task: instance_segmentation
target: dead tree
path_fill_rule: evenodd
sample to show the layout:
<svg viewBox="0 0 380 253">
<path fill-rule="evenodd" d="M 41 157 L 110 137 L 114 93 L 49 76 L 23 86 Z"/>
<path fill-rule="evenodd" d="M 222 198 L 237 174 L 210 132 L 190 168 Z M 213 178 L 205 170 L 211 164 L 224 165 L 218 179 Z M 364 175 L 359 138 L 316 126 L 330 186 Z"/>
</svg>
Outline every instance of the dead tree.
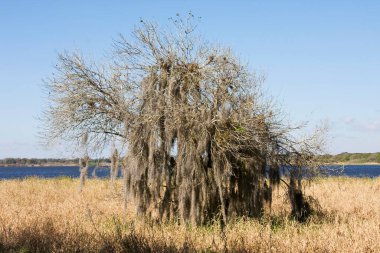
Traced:
<svg viewBox="0 0 380 253">
<path fill-rule="evenodd" d="M 85 184 L 85 182 L 88 176 L 88 167 L 89 157 L 87 156 L 85 156 L 79 159 L 80 173 L 80 181 L 79 192 L 81 192 L 82 191 Z"/>
<path fill-rule="evenodd" d="M 129 147 L 123 165 L 123 174 L 125 179 L 126 195 L 136 203 L 138 213 L 159 221 L 178 220 L 183 223 L 204 224 L 220 216 L 225 224 L 229 217 L 239 216 L 258 217 L 263 213 L 264 204 L 271 201 L 272 188 L 280 183 L 281 176 L 280 168 L 307 170 L 314 156 L 301 156 L 306 160 L 294 159 L 295 154 L 314 154 L 320 143 L 294 139 L 292 133 L 299 128 L 285 125 L 274 108 L 263 96 L 260 89 L 262 79 L 249 71 L 230 50 L 211 46 L 196 35 L 191 15 L 186 19 L 173 20 L 174 26 L 165 30 L 152 23 L 141 21 L 141 26 L 134 31 L 132 41 L 122 37 L 114 43 L 115 56 L 107 68 L 86 63 L 77 53 L 60 55 L 57 74 L 47 82 L 51 103 L 46 115 L 48 140 L 63 137 L 71 139 L 88 131 L 92 145 L 102 146 L 116 136 Z M 295 174 L 290 174 L 290 189 L 296 189 L 293 185 Z M 293 192 L 289 192 L 290 197 L 297 195 Z"/>
<path fill-rule="evenodd" d="M 113 150 L 111 158 L 110 176 L 112 182 L 114 182 L 116 179 L 118 175 L 119 171 L 119 155 L 118 150 L 114 147 L 113 146 Z"/>
<path fill-rule="evenodd" d="M 79 165 L 80 177 L 80 181 L 79 192 L 81 192 L 82 191 L 85 184 L 85 182 L 88 176 L 88 166 L 89 160 L 87 143 L 88 141 L 88 135 L 86 132 L 81 138 L 81 145 L 80 143 L 82 153 L 83 153 L 82 157 L 79 160 Z"/>
</svg>

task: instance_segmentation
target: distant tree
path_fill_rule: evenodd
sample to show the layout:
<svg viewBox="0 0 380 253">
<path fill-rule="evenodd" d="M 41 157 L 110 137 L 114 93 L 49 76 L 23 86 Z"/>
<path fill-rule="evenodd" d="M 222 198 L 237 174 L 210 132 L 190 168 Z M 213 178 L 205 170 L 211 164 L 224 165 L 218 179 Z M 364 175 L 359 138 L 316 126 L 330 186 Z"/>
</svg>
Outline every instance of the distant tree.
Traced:
<svg viewBox="0 0 380 253">
<path fill-rule="evenodd" d="M 17 162 L 18 161 L 14 158 L 6 158 L 5 160 L 5 164 L 16 164 Z"/>
<path fill-rule="evenodd" d="M 288 186 L 293 215 L 301 221 L 307 218 L 309 207 L 302 193 L 301 179 L 307 173 L 311 174 L 317 166 L 314 158 L 321 145 L 319 132 L 309 138 L 298 140 L 293 133 L 299 128 L 288 126 L 270 103 L 265 100 L 260 88 L 262 79 L 248 70 L 233 54 L 231 50 L 212 46 L 202 40 L 195 32 L 195 27 L 191 13 L 187 19 L 173 19 L 173 26 L 161 30 L 156 24 L 141 20 L 141 26 L 134 31 L 132 40 L 122 37 L 114 43 L 115 56 L 110 64 L 101 66 L 87 63 L 79 54 L 60 54 L 56 73 L 47 83 L 50 105 L 45 114 L 46 136 L 48 140 L 63 138 L 70 140 L 77 139 L 88 133 L 88 144 L 102 148 L 115 137 L 128 145 L 128 151 L 122 164 L 126 187 L 126 195 L 136 203 L 138 212 L 154 219 L 163 220 L 175 219 L 185 223 L 202 224 L 221 216 L 224 225 L 228 217 L 239 216 L 258 217 L 263 213 L 264 203 L 271 201 L 272 189 L 282 181 Z M 281 169 L 287 170 L 288 180 L 283 180 Z"/>
</svg>

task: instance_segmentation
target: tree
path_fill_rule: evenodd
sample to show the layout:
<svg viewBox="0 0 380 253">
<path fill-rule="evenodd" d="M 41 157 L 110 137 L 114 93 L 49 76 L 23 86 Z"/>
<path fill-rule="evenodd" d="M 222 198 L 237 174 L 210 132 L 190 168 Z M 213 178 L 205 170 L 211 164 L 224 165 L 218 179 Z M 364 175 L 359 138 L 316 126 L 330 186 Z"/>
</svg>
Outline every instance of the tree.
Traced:
<svg viewBox="0 0 380 253">
<path fill-rule="evenodd" d="M 79 160 L 80 181 L 79 192 L 81 192 L 84 186 L 86 180 L 88 176 L 88 171 L 89 161 L 90 159 L 88 155 L 87 143 L 88 139 L 88 133 L 85 133 L 81 138 L 81 142 L 82 156 Z"/>
<path fill-rule="evenodd" d="M 113 144 L 111 159 L 110 174 L 111 181 L 114 182 L 116 179 L 118 175 L 119 169 L 119 155 L 118 151 Z"/>
<path fill-rule="evenodd" d="M 116 136 L 129 146 L 123 164 L 127 195 L 136 203 L 138 213 L 159 220 L 178 220 L 195 224 L 202 224 L 220 216 L 224 224 L 229 217 L 238 216 L 258 217 L 262 214 L 265 202 L 270 202 L 273 187 L 284 181 L 288 186 L 294 216 L 298 219 L 304 219 L 306 210 L 301 183 L 302 176 L 314 168 L 314 154 L 319 148 L 318 135 L 301 141 L 294 138 L 292 133 L 299 127 L 290 127 L 283 122 L 270 103 L 265 100 L 260 88 L 262 79 L 249 71 L 229 49 L 214 47 L 203 41 L 197 34 L 191 13 L 186 19 L 173 19 L 172 26 L 164 29 L 153 23 L 142 21 L 140 27 L 134 30 L 132 42 L 122 36 L 114 44 L 115 56 L 111 64 L 100 67 L 94 64 L 87 64 L 79 54 L 60 54 L 56 75 L 47 82 L 50 104 L 45 116 L 47 139 L 52 140 L 57 138 L 76 139 L 88 133 L 88 143 L 94 146 L 102 147 Z M 290 178 L 289 183 L 281 179 L 281 168 L 286 169 Z"/>
</svg>

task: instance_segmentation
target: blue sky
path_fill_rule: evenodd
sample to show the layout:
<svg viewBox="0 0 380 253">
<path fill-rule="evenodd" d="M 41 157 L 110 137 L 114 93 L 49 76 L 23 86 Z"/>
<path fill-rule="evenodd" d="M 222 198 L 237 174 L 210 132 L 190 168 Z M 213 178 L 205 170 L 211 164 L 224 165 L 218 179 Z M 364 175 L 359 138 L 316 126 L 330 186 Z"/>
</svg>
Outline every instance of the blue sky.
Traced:
<svg viewBox="0 0 380 253">
<path fill-rule="evenodd" d="M 380 103 L 378 99 L 380 91 L 380 1 L 193 1 L 94 1 L 0 1 L 0 157 L 52 157 L 71 156 L 70 147 L 51 147 L 47 149 L 39 145 L 38 133 L 39 125 L 38 117 L 46 106 L 41 79 L 51 76 L 59 52 L 78 50 L 90 58 L 99 59 L 106 55 L 114 38 L 120 33 L 128 35 L 141 17 L 166 24 L 168 18 L 191 11 L 202 18 L 199 28 L 207 40 L 233 48 L 235 52 L 253 70 L 266 76 L 264 88 L 278 103 L 294 122 L 308 121 L 310 125 L 326 120 L 330 128 L 327 151 L 332 153 L 349 152 L 380 152 Z"/>
</svg>

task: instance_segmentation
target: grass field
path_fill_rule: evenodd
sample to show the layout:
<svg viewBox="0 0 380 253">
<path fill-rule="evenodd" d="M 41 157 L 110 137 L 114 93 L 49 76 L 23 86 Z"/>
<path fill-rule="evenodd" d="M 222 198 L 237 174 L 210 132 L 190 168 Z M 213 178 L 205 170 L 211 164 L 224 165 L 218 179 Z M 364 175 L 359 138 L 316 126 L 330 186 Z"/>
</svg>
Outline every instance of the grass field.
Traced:
<svg viewBox="0 0 380 253">
<path fill-rule="evenodd" d="M 79 180 L 66 178 L 54 179 L 43 179 L 32 178 L 24 180 L 12 180 L 0 181 L 0 252 L 174 252 L 178 251 L 187 252 L 199 251 L 208 252 L 222 252 L 226 250 L 230 252 L 380 252 L 380 179 L 358 179 L 340 178 L 320 179 L 306 186 L 306 194 L 318 199 L 322 209 L 307 224 L 300 224 L 289 219 L 289 206 L 284 197 L 284 189 L 280 188 L 275 192 L 271 211 L 259 220 L 244 219 L 232 221 L 228 224 L 225 234 L 221 232 L 217 222 L 204 227 L 194 228 L 189 226 L 172 224 L 156 224 L 144 221 L 134 215 L 132 203 L 127 203 L 126 208 L 123 198 L 121 181 L 112 186 L 108 180 L 89 180 L 82 193 L 78 192 Z"/>
</svg>

